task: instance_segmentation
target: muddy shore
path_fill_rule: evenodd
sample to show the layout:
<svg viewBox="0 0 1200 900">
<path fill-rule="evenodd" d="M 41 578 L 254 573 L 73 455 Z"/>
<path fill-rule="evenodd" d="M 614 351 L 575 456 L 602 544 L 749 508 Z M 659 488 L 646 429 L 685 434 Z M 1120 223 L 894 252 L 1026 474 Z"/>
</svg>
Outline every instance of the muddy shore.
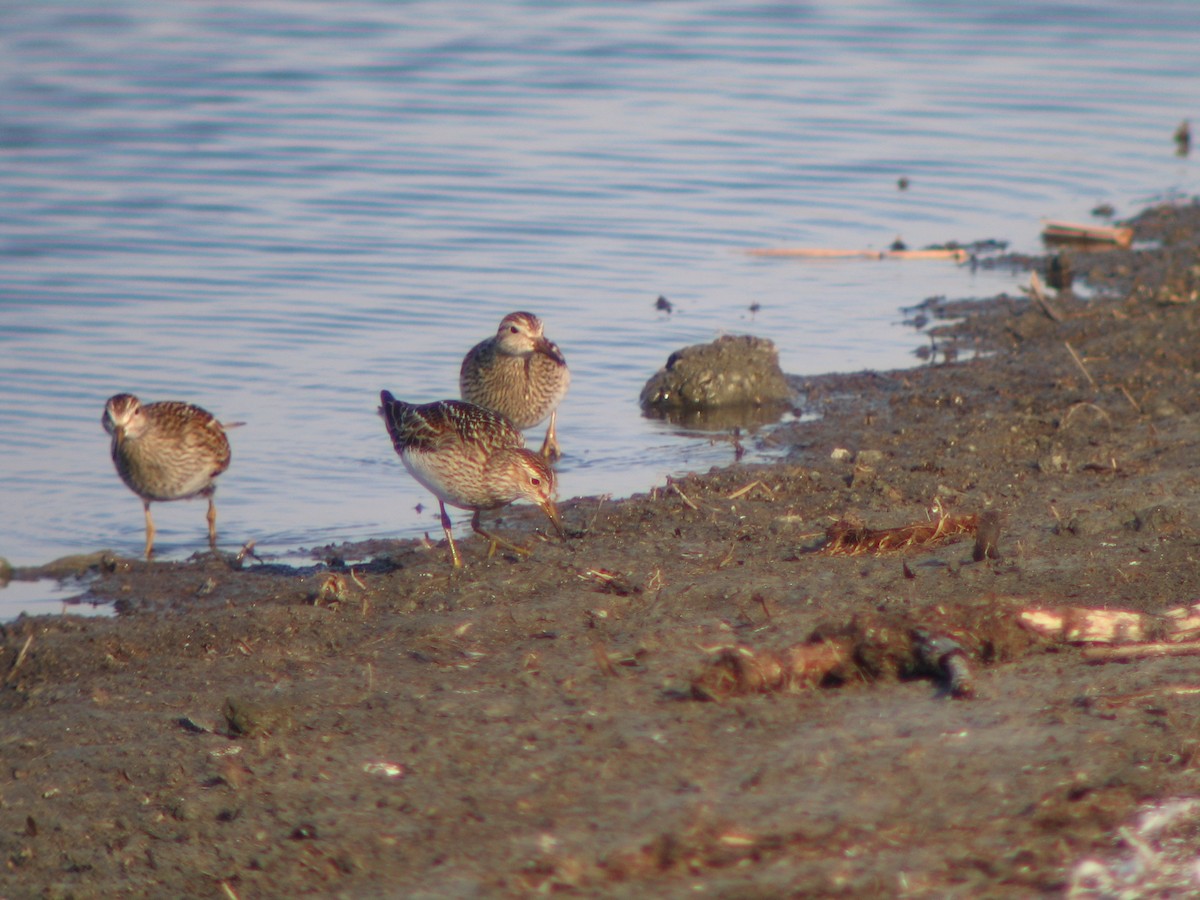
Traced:
<svg viewBox="0 0 1200 900">
<path fill-rule="evenodd" d="M 537 537 L 532 557 L 487 556 L 482 540 L 462 539 L 466 569 L 452 572 L 443 546 L 404 542 L 324 548 L 310 571 L 212 557 L 153 565 L 100 552 L 68 563 L 95 576 L 93 594 L 117 602 L 117 618 L 26 617 L 0 627 L 0 897 L 517 896 L 555 891 L 599 896 L 792 896 L 1029 897 L 1082 889 L 1081 859 L 1096 858 L 1093 874 L 1182 886 L 1168 865 L 1116 872 L 1130 842 L 1119 833 L 1149 803 L 1200 796 L 1200 670 L 1195 656 L 1160 655 L 1098 663 L 1085 647 L 1023 628 L 1022 611 L 1082 607 L 1159 614 L 1200 600 L 1200 401 L 1200 206 L 1152 208 L 1134 220 L 1135 249 L 1072 255 L 1081 296 L 1052 293 L 1048 307 L 1022 296 L 926 304 L 934 353 L 919 369 L 805 379 L 805 408 L 819 417 L 752 436 L 782 450 L 783 461 L 694 474 L 625 501 L 579 498 L 561 503 L 571 539 L 548 539 L 536 510 L 506 511 L 500 529 Z M 828 553 L 831 524 L 857 535 L 944 518 L 989 522 L 985 542 L 964 533 Z M 797 648 L 835 648 L 830 664 L 778 681 L 745 682 L 748 661 L 780 660 Z M 1200 810 L 1146 841 L 1155 855 L 1200 848 Z M 949 656 L 969 667 L 969 684 L 959 691 L 943 666 Z M 931 635 L 950 654 L 922 652 Z M 1044 270 L 1046 259 L 1005 261 Z"/>
</svg>

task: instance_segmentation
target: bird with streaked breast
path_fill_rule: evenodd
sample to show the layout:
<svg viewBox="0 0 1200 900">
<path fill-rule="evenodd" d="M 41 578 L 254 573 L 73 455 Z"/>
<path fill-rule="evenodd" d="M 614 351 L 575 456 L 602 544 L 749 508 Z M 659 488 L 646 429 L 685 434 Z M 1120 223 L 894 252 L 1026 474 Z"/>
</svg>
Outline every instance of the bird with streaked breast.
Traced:
<svg viewBox="0 0 1200 900">
<path fill-rule="evenodd" d="M 563 355 L 556 344 L 546 339 L 542 321 L 532 313 L 519 311 L 504 316 L 495 335 L 474 346 L 465 356 L 460 369 L 460 393 L 464 400 L 501 413 L 521 431 L 533 427 L 549 417 L 550 421 L 541 450 L 543 456 L 554 461 L 562 455 L 556 436 L 556 412 L 569 387 L 570 373 Z"/>
<path fill-rule="evenodd" d="M 209 501 L 207 514 L 210 548 L 216 549 L 215 479 L 229 467 L 232 454 L 225 426 L 203 408 L 180 401 L 162 401 L 143 405 L 133 394 L 121 393 L 108 398 L 102 420 L 105 430 L 112 436 L 111 455 L 118 474 L 126 485 L 143 500 L 146 529 L 145 556 L 152 556 L 155 532 L 149 504 L 205 496 Z"/>
<path fill-rule="evenodd" d="M 555 503 L 556 479 L 544 458 L 524 447 L 524 437 L 505 417 L 491 410 L 464 401 L 446 400 L 418 405 L 396 399 L 387 389 L 380 393 L 380 412 L 394 447 L 409 474 L 438 498 L 441 522 L 456 569 L 463 565 L 454 540 L 446 504 L 473 511 L 471 529 L 490 541 L 489 558 L 500 545 L 523 555 L 531 551 L 485 530 L 480 523 L 480 511 L 500 508 L 520 499 L 531 501 L 544 511 L 559 534 L 563 535 L 561 520 Z"/>
</svg>

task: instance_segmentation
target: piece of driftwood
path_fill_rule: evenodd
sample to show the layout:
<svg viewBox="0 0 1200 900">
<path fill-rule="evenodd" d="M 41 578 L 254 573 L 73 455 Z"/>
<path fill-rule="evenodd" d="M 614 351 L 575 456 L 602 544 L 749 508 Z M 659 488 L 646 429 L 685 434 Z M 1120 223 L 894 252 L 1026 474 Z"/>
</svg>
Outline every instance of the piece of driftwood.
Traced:
<svg viewBox="0 0 1200 900">
<path fill-rule="evenodd" d="M 1049 220 L 1044 220 L 1043 225 L 1042 238 L 1049 243 L 1111 244 L 1124 249 L 1132 244 L 1134 232 L 1131 227 L 1111 226 L 1104 226 Z"/>
<path fill-rule="evenodd" d="M 819 248 L 784 248 L 752 248 L 745 251 L 748 255 L 763 257 L 780 257 L 822 259 L 833 259 L 856 258 L 878 260 L 889 259 L 912 260 L 949 260 L 957 262 L 965 262 L 971 255 L 963 248 L 940 248 L 917 250 L 887 250 Z"/>
<path fill-rule="evenodd" d="M 857 555 L 910 549 L 914 547 L 937 545 L 965 535 L 974 535 L 978 527 L 978 516 L 974 514 L 956 515 L 941 513 L 934 520 L 889 528 L 873 529 L 859 523 L 841 520 L 826 528 L 826 542 L 821 551 L 830 555 Z"/>
<path fill-rule="evenodd" d="M 1133 611 L 1075 607 L 1051 609 L 1027 609 L 1019 614 L 1018 620 L 1023 627 L 1056 641 L 1085 645 L 1084 656 L 1091 661 L 1117 661 L 1168 656 L 1200 654 L 1200 602 L 1187 607 L 1178 607 L 1156 615 Z"/>
<path fill-rule="evenodd" d="M 1019 613 L 1018 619 L 1022 626 L 1053 640 L 1066 643 L 1128 643 L 1148 640 L 1151 636 L 1151 624 L 1145 614 L 1131 611 L 1082 608 L 1065 608 L 1061 609 L 1030 609 Z"/>
</svg>

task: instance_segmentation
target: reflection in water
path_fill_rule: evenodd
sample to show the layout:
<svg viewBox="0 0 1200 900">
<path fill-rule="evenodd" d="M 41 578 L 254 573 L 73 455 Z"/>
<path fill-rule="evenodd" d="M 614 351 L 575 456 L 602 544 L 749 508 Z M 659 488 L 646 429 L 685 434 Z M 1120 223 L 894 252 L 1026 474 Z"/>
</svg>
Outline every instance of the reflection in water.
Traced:
<svg viewBox="0 0 1200 900">
<path fill-rule="evenodd" d="M 97 603 L 88 599 L 87 589 L 76 582 L 62 582 L 55 579 L 42 578 L 33 580 L 13 580 L 6 583 L 0 582 L 0 623 L 10 621 L 21 615 L 49 615 L 110 616 L 116 614 L 112 603 Z"/>
<path fill-rule="evenodd" d="M 737 429 L 751 432 L 778 422 L 787 414 L 796 412 L 794 405 L 786 401 L 759 405 L 751 404 L 730 405 L 710 408 L 648 407 L 643 410 L 645 418 L 665 421 L 686 431 L 676 433 L 686 435 L 690 432 L 695 432 L 694 436 L 708 436 L 715 432 L 731 432 Z"/>
</svg>

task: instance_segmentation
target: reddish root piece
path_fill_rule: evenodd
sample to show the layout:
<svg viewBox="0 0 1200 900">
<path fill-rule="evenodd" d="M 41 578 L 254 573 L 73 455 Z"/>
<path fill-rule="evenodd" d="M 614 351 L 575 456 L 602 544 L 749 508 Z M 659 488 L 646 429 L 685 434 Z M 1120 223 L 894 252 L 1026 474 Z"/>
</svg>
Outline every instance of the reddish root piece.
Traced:
<svg viewBox="0 0 1200 900">
<path fill-rule="evenodd" d="M 792 646 L 781 651 L 757 650 L 744 645 L 721 649 L 717 656 L 692 683 L 693 697 L 703 700 L 720 700 L 728 697 L 753 693 L 796 692 L 811 688 L 832 671 L 848 661 L 851 650 L 849 643 L 841 640 Z"/>
</svg>

